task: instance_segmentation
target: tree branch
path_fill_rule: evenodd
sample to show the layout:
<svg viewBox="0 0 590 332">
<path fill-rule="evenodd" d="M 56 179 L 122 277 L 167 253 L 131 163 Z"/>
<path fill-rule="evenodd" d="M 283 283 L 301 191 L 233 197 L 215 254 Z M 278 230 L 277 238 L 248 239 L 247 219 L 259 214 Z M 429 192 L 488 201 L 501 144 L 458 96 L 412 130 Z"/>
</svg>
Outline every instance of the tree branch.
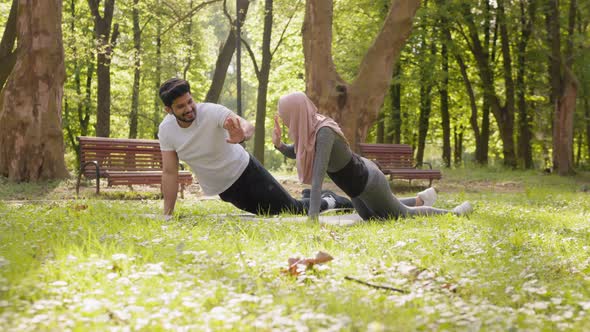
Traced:
<svg viewBox="0 0 590 332">
<path fill-rule="evenodd" d="M 393 72 L 393 68 L 411 31 L 415 14 L 420 4 L 420 0 L 399 0 L 393 2 L 381 29 L 375 40 L 364 56 L 359 71 L 358 75 L 353 84 L 359 95 L 371 95 L 373 91 L 386 91 L 382 88 L 388 86 Z M 371 105 L 370 109 L 374 109 Z"/>
<path fill-rule="evenodd" d="M 98 10 L 99 2 L 99 0 L 88 0 L 88 2 L 92 15 L 97 18 L 102 19 Z"/>
<path fill-rule="evenodd" d="M 222 0 L 210 0 L 212 1 L 208 1 L 204 2 L 189 10 L 189 12 L 182 16 L 176 21 L 170 24 L 162 33 L 163 36 L 165 34 L 179 23 L 187 18 L 192 16 L 193 15 L 199 10 L 210 4 L 212 4 L 220 1 Z"/>
<path fill-rule="evenodd" d="M 356 282 L 376 289 L 381 289 L 393 291 L 405 294 L 409 293 L 408 291 L 392 287 L 374 284 L 358 279 L 349 276 L 345 276 L 344 279 L 347 280 Z"/>
<path fill-rule="evenodd" d="M 253 63 L 255 72 L 257 76 L 258 77 L 260 73 L 259 67 L 258 67 L 256 59 L 254 53 L 251 48 L 247 41 L 242 38 L 240 38 L 240 39 L 246 48 L 247 51 Z"/>
<path fill-rule="evenodd" d="M 271 53 L 271 58 L 273 58 L 275 53 L 281 44 L 283 42 L 285 33 L 291 22 L 298 8 L 301 3 L 301 0 L 298 0 L 293 11 L 290 16 L 283 30 L 277 43 L 277 44 L 274 49 Z"/>
</svg>

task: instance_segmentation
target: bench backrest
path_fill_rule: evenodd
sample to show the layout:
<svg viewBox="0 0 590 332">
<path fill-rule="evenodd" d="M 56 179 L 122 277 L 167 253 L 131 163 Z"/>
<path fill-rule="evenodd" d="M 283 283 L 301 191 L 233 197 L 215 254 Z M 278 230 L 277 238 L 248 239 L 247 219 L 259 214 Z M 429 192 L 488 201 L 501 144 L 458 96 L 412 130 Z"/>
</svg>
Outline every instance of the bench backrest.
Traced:
<svg viewBox="0 0 590 332">
<path fill-rule="evenodd" d="M 78 138 L 80 145 L 80 157 L 81 165 L 87 162 L 94 161 L 98 162 L 102 175 L 107 171 L 153 171 L 162 169 L 162 159 L 159 142 L 158 140 L 138 139 L 130 139 L 91 137 L 80 136 Z M 89 165 L 84 168 L 84 176 L 95 177 L 96 172 L 93 166 Z"/>
<path fill-rule="evenodd" d="M 387 144 L 365 143 L 360 143 L 359 148 L 362 156 L 369 159 L 376 160 L 382 169 L 412 168 L 414 167 L 413 154 L 412 146 L 405 144 Z"/>
</svg>

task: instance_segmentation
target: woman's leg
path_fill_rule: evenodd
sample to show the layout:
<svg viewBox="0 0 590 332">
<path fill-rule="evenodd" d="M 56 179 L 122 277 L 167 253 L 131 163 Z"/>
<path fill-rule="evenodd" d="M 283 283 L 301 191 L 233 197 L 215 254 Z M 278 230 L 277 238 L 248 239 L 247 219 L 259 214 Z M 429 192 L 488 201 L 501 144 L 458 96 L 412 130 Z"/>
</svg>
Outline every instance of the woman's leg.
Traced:
<svg viewBox="0 0 590 332">
<path fill-rule="evenodd" d="M 363 220 L 367 220 L 371 218 L 375 215 L 375 213 L 367 207 L 365 203 L 359 198 L 357 197 L 358 198 L 353 198 L 351 199 L 353 207 Z"/>
<path fill-rule="evenodd" d="M 372 161 L 363 158 L 367 167 L 369 172 L 368 181 L 365 189 L 357 198 L 361 200 L 369 211 L 373 211 L 372 215 L 368 218 L 386 219 L 422 215 L 431 215 L 451 213 L 453 211 L 424 206 L 414 207 L 406 205 L 392 194 L 386 177 Z M 365 220 L 365 217 L 361 215 Z"/>
</svg>

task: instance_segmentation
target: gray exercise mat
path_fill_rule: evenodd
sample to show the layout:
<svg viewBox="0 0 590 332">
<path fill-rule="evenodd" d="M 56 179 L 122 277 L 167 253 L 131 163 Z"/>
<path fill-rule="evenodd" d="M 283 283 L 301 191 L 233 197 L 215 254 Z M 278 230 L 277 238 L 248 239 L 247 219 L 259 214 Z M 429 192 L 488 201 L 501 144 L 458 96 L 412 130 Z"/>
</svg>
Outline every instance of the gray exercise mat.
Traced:
<svg viewBox="0 0 590 332">
<path fill-rule="evenodd" d="M 284 215 L 266 217 L 245 213 L 243 214 L 222 214 L 214 215 L 213 217 L 226 220 L 254 221 L 269 222 L 308 222 L 308 216 Z M 356 213 L 350 213 L 346 214 L 337 214 L 333 215 L 327 214 L 321 214 L 319 217 L 320 224 L 342 226 L 351 226 L 360 223 L 363 219 Z"/>
</svg>

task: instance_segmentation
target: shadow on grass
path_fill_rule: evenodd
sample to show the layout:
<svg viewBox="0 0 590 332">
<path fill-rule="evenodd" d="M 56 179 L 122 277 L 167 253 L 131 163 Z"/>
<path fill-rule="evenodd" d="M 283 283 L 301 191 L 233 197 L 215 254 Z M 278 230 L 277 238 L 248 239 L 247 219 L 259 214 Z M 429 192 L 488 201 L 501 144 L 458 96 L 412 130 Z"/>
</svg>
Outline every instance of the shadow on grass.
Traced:
<svg viewBox="0 0 590 332">
<path fill-rule="evenodd" d="M 0 200 L 21 200 L 44 199 L 55 199 L 51 197 L 55 193 L 56 189 L 62 187 L 67 180 L 40 181 L 27 183 L 18 183 L 10 181 L 5 177 L 0 177 Z"/>
<path fill-rule="evenodd" d="M 100 194 L 95 194 L 95 183 L 88 181 L 82 181 L 80 188 L 80 194 L 77 198 L 75 191 L 76 179 L 72 178 L 64 180 L 41 181 L 26 183 L 27 182 L 18 183 L 10 181 L 4 177 L 0 177 L 0 201 L 32 201 L 55 200 L 93 199 L 106 200 L 158 200 L 163 198 L 159 188 L 146 188 L 142 186 L 134 186 L 132 189 L 126 186 L 108 187 L 101 182 L 101 190 Z"/>
</svg>

